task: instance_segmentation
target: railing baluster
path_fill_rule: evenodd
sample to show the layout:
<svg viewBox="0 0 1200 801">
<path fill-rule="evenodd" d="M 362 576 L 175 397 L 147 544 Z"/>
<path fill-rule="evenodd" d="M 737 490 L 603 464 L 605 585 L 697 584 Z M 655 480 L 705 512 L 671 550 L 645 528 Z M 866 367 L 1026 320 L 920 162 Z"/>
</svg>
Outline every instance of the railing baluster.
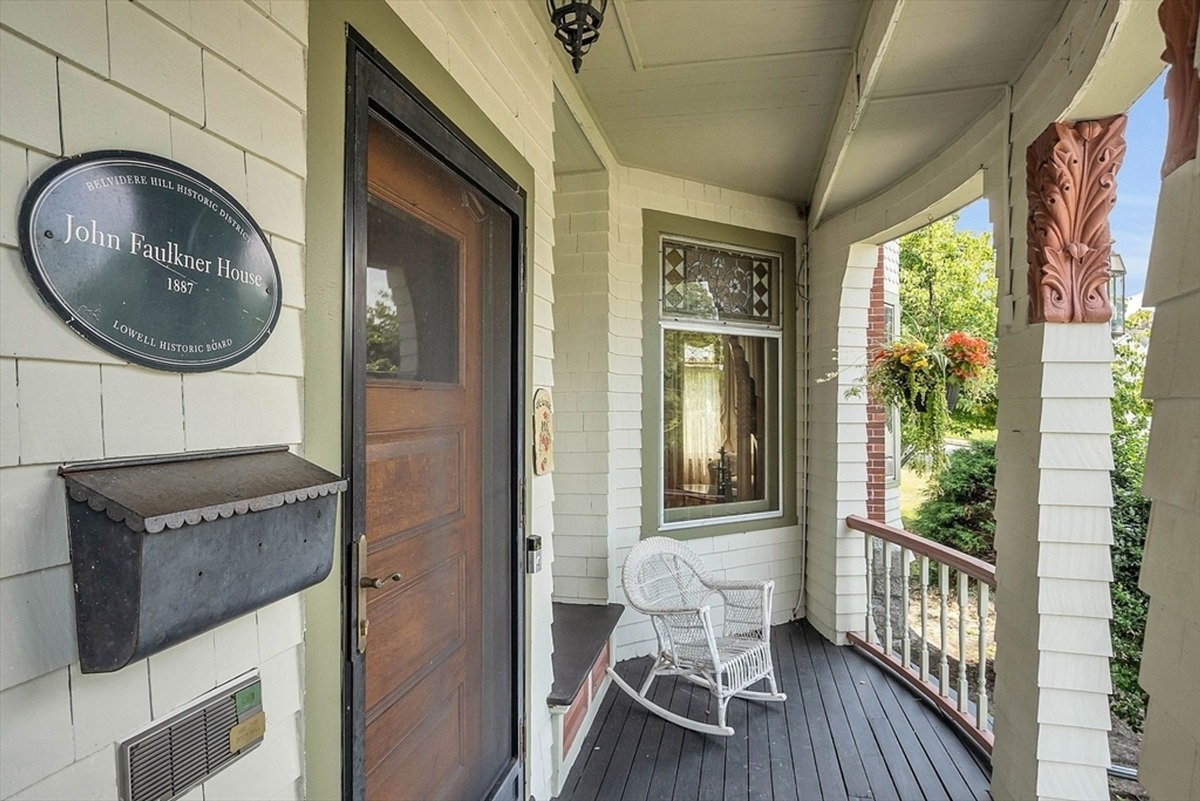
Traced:
<svg viewBox="0 0 1200 801">
<path fill-rule="evenodd" d="M 893 637 L 891 607 L 891 543 L 884 540 L 882 544 L 883 560 L 883 585 L 884 607 L 884 649 L 885 653 L 891 654 L 892 650 Z"/>
<path fill-rule="evenodd" d="M 866 629 L 867 641 L 873 644 L 876 642 L 876 628 L 874 620 L 874 606 L 875 582 L 873 566 L 873 555 L 875 538 L 869 534 L 864 534 L 867 584 L 866 623 Z"/>
<path fill-rule="evenodd" d="M 912 664 L 911 653 L 911 640 L 908 616 L 908 611 L 910 596 L 910 574 L 909 567 L 911 555 L 908 548 L 901 547 L 899 568 L 902 579 L 901 585 L 903 590 L 899 608 L 901 647 L 902 652 L 901 661 L 902 667 L 907 668 Z"/>
<path fill-rule="evenodd" d="M 928 611 L 929 557 L 922 555 L 920 559 L 920 627 L 921 644 L 920 659 L 920 680 L 928 683 L 929 677 Z"/>
<path fill-rule="evenodd" d="M 886 524 L 851 515 L 845 519 L 850 529 L 864 533 L 868 605 L 865 623 L 866 633 L 849 631 L 846 636 L 856 647 L 866 650 L 941 709 L 986 751 L 992 751 L 993 737 L 989 727 L 988 648 L 994 633 L 987 628 L 991 602 L 990 590 L 995 588 L 995 567 L 969 555 Z M 958 607 L 957 669 L 952 672 L 950 662 L 951 616 L 955 602 Z M 977 645 L 979 652 L 977 674 L 968 669 L 968 648 Z M 968 625 L 977 613 L 980 627 L 977 636 L 968 634 Z M 912 586 L 915 572 L 920 578 L 919 596 L 915 599 Z M 931 561 L 937 567 L 936 585 L 931 585 Z M 937 593 L 938 610 L 931 609 L 931 594 Z M 949 571 L 957 573 L 956 585 L 952 590 Z M 979 583 L 978 594 L 972 599 L 972 581 Z M 939 650 L 938 664 L 933 665 L 933 648 Z M 920 558 L 918 571 L 912 570 L 912 560 Z M 911 620 L 919 605 L 920 622 Z M 936 628 L 930 614 L 939 614 Z M 977 677 L 978 687 L 972 688 L 969 682 Z"/>
<path fill-rule="evenodd" d="M 968 675 L 966 649 L 967 635 L 967 613 L 968 593 L 967 583 L 968 577 L 960 570 L 957 575 L 957 581 L 959 612 L 959 654 L 958 687 L 958 707 L 960 712 L 966 713 L 969 707 L 968 688 Z"/>
<path fill-rule="evenodd" d="M 978 612 L 980 629 L 979 634 L 979 657 L 978 680 L 979 691 L 978 695 L 976 723 L 978 729 L 987 730 L 988 706 L 988 696 L 986 684 L 987 652 L 987 645 L 988 639 L 987 626 L 989 614 L 989 588 L 987 584 L 979 581 L 979 599 Z"/>
<path fill-rule="evenodd" d="M 940 625 L 939 694 L 945 697 L 949 697 L 948 630 L 948 623 L 949 567 L 944 564 L 939 564 Z"/>
</svg>

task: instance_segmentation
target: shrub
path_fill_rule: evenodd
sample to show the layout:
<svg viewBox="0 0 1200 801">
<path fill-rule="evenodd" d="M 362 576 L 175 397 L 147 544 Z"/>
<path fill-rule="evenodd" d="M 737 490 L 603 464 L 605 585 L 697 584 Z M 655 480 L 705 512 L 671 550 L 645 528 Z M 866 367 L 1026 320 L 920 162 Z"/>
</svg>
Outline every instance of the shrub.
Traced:
<svg viewBox="0 0 1200 801">
<path fill-rule="evenodd" d="M 1113 656 L 1110 664 L 1113 684 L 1112 711 L 1136 730 L 1141 730 L 1148 696 L 1137 683 L 1148 609 L 1148 597 L 1137 587 L 1150 511 L 1150 501 L 1142 495 L 1142 482 L 1149 436 L 1151 404 L 1141 397 L 1150 323 L 1149 313 L 1143 309 L 1126 320 L 1126 335 L 1115 343 L 1113 368 L 1114 392 L 1112 403 L 1114 430 L 1112 437 L 1114 468 L 1112 475 L 1113 573 L 1112 593 L 1113 617 L 1111 624 Z"/>
<path fill-rule="evenodd" d="M 905 524 L 912 532 L 991 563 L 995 561 L 995 482 L 996 468 L 995 443 L 990 441 L 976 441 L 967 446 L 950 452 L 947 467 L 934 478 L 928 489 L 928 499 L 917 510 L 913 519 Z"/>
</svg>

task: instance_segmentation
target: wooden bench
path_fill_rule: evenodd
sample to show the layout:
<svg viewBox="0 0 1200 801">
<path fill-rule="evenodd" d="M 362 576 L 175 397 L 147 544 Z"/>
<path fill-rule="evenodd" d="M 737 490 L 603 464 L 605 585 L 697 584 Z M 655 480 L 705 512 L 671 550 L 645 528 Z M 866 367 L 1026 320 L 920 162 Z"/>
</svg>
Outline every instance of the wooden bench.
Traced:
<svg viewBox="0 0 1200 801">
<path fill-rule="evenodd" d="M 621 604 L 593 605 L 553 603 L 552 639 L 554 647 L 552 662 L 554 678 L 551 691 L 547 698 L 553 727 L 552 782 L 554 795 L 558 793 L 578 753 L 583 737 L 579 736 L 591 723 L 610 682 L 606 670 L 612 663 L 611 636 L 625 608 Z"/>
</svg>

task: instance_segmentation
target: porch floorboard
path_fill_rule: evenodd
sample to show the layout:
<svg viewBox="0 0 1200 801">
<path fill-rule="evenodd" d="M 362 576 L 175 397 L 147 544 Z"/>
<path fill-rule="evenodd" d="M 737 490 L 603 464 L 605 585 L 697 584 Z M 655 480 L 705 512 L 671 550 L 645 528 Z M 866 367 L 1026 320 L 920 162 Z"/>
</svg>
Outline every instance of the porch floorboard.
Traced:
<svg viewBox="0 0 1200 801">
<path fill-rule="evenodd" d="M 782 705 L 735 699 L 729 703 L 728 718 L 736 733 L 729 737 L 705 736 L 668 723 L 637 706 L 616 687 L 610 688 L 559 797 L 560 801 L 674 801 L 766 799 L 777 801 L 917 799 L 989 799 L 989 772 L 951 726 L 902 683 L 850 647 L 834 647 L 803 621 L 775 627 L 772 633 L 777 680 L 789 699 Z M 706 690 L 676 678 L 657 680 L 650 697 L 656 703 L 701 721 L 716 711 Z M 621 662 L 616 669 L 633 687 L 639 687 L 650 666 L 649 657 Z"/>
</svg>

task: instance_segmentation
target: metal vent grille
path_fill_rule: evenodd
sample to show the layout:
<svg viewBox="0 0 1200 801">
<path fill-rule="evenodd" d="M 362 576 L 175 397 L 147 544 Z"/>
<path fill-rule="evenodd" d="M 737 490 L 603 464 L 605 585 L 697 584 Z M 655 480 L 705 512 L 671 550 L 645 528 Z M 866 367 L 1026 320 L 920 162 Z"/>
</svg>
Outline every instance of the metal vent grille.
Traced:
<svg viewBox="0 0 1200 801">
<path fill-rule="evenodd" d="M 217 690 L 201 699 L 194 705 L 171 717 L 155 723 L 150 728 L 122 743 L 120 749 L 124 801 L 169 801 L 180 796 L 253 748 L 256 743 L 234 753 L 230 752 L 230 733 L 238 724 L 261 711 L 261 703 L 239 713 L 238 692 L 258 683 L 258 675 L 254 674 Z"/>
</svg>

